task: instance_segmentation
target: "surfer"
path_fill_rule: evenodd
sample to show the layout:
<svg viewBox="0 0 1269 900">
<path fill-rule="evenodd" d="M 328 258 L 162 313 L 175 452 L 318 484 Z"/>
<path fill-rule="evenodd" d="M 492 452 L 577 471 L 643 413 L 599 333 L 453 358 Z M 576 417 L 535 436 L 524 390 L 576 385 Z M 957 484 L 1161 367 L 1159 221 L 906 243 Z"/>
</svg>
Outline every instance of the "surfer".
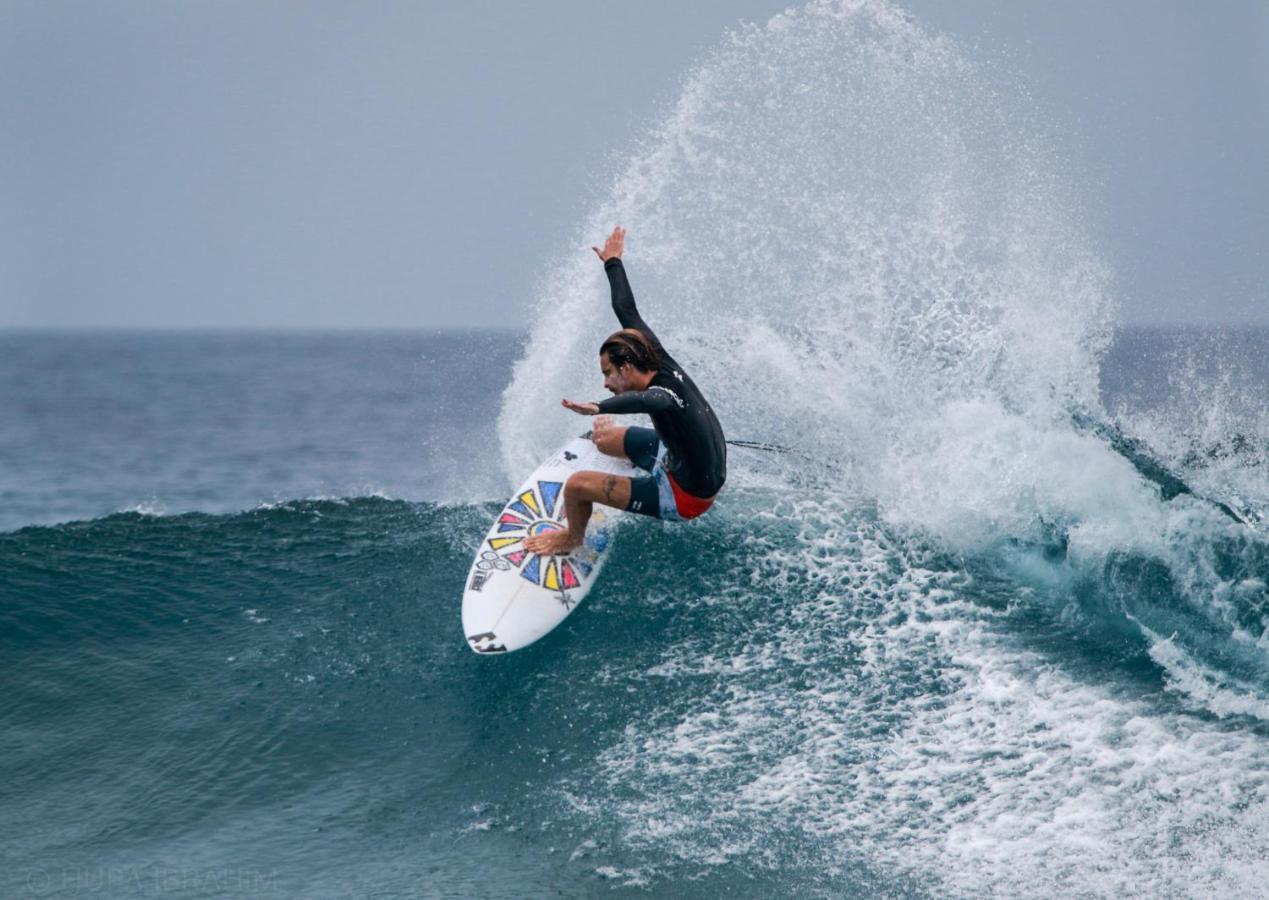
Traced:
<svg viewBox="0 0 1269 900">
<path fill-rule="evenodd" d="M 673 522 L 697 517 L 709 509 L 726 479 L 726 443 L 718 419 L 694 382 L 664 348 L 638 312 L 621 260 L 626 231 L 618 225 L 606 240 L 603 249 L 591 247 L 603 263 L 610 285 L 613 310 L 623 328 L 605 339 L 598 354 L 605 388 L 616 396 L 592 404 L 563 399 L 561 405 L 580 414 L 597 416 L 591 438 L 601 453 L 626 458 L 647 475 L 629 477 L 593 471 L 579 471 L 569 477 L 563 490 L 568 528 L 545 532 L 525 540 L 526 550 L 542 555 L 566 554 L 582 543 L 594 502 Z M 609 414 L 645 413 L 651 417 L 653 428 L 617 426 Z"/>
</svg>

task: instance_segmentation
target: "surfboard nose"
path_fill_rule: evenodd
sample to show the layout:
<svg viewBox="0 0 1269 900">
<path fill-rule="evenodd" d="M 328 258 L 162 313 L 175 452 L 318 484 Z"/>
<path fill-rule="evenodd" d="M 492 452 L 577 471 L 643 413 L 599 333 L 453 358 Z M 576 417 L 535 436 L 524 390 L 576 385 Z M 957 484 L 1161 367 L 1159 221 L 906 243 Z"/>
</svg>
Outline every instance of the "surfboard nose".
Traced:
<svg viewBox="0 0 1269 900">
<path fill-rule="evenodd" d="M 467 636 L 467 640 L 472 650 L 478 654 L 507 653 L 507 646 L 498 642 L 495 632 L 486 632 Z"/>
</svg>

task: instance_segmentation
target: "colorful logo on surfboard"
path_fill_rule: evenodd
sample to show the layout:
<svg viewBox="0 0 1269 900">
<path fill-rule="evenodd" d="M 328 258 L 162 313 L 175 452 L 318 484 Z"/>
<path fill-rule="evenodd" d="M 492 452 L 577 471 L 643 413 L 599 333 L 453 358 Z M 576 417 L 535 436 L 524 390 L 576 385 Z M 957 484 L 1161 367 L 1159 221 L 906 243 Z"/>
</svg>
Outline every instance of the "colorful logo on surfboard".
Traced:
<svg viewBox="0 0 1269 900">
<path fill-rule="evenodd" d="M 562 504 L 563 482 L 540 481 L 520 494 L 504 509 L 497 522 L 497 530 L 488 539 L 488 544 L 500 557 L 519 569 L 520 576 L 548 590 L 563 591 L 580 586 L 581 582 L 591 571 L 596 554 L 590 540 L 572 557 L 539 556 L 523 549 L 522 541 L 529 536 L 566 527 L 558 520 L 563 517 Z"/>
</svg>

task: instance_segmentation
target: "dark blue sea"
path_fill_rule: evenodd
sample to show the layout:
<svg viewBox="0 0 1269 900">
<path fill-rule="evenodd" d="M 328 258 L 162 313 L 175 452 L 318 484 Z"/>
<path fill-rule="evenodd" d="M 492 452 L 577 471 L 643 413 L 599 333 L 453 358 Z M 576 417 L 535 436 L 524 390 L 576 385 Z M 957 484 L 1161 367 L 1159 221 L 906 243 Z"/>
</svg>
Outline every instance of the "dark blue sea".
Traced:
<svg viewBox="0 0 1269 900">
<path fill-rule="evenodd" d="M 1169 499 L 1092 431 L 1072 424 L 1051 438 L 1062 452 L 996 447 L 996 466 L 1034 467 L 1026 522 L 971 546 L 892 518 L 858 483 L 841 493 L 831 470 L 799 458 L 807 483 L 777 478 L 734 449 L 732 482 L 713 513 L 684 528 L 628 523 L 599 586 L 558 631 L 520 653 L 488 659 L 469 652 L 458 611 L 469 559 L 512 482 L 499 468 L 498 414 L 524 339 L 512 331 L 441 334 L 5 334 L 0 337 L 0 548 L 1 894 L 14 897 L 905 896 L 1028 894 L 1250 895 L 1264 891 L 1269 747 L 1269 636 L 1265 635 L 1269 536 L 1190 494 Z M 1100 369 L 1105 416 L 1155 438 L 1149 451 L 1200 493 L 1264 513 L 1265 431 L 1211 431 L 1207 407 L 1269 390 L 1269 331 L 1120 330 Z M 1079 451 L 1101 467 L 1086 485 L 1062 468 L 1061 455 Z M 562 411 L 551 420 L 562 440 L 578 422 Z M 1198 384 L 1209 401 L 1176 421 Z M 1142 507 L 1111 509 L 1101 494 Z"/>
</svg>

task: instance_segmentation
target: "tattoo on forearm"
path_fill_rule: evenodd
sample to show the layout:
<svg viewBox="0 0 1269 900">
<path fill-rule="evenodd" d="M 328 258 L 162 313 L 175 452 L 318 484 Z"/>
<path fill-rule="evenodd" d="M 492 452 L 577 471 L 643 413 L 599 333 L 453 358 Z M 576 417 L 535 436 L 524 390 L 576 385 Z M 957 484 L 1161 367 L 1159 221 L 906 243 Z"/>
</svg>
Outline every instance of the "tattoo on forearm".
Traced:
<svg viewBox="0 0 1269 900">
<path fill-rule="evenodd" d="M 617 484 L 617 477 L 613 475 L 608 475 L 605 480 L 603 489 L 605 498 L 608 505 L 613 505 L 613 493 Z"/>
</svg>

